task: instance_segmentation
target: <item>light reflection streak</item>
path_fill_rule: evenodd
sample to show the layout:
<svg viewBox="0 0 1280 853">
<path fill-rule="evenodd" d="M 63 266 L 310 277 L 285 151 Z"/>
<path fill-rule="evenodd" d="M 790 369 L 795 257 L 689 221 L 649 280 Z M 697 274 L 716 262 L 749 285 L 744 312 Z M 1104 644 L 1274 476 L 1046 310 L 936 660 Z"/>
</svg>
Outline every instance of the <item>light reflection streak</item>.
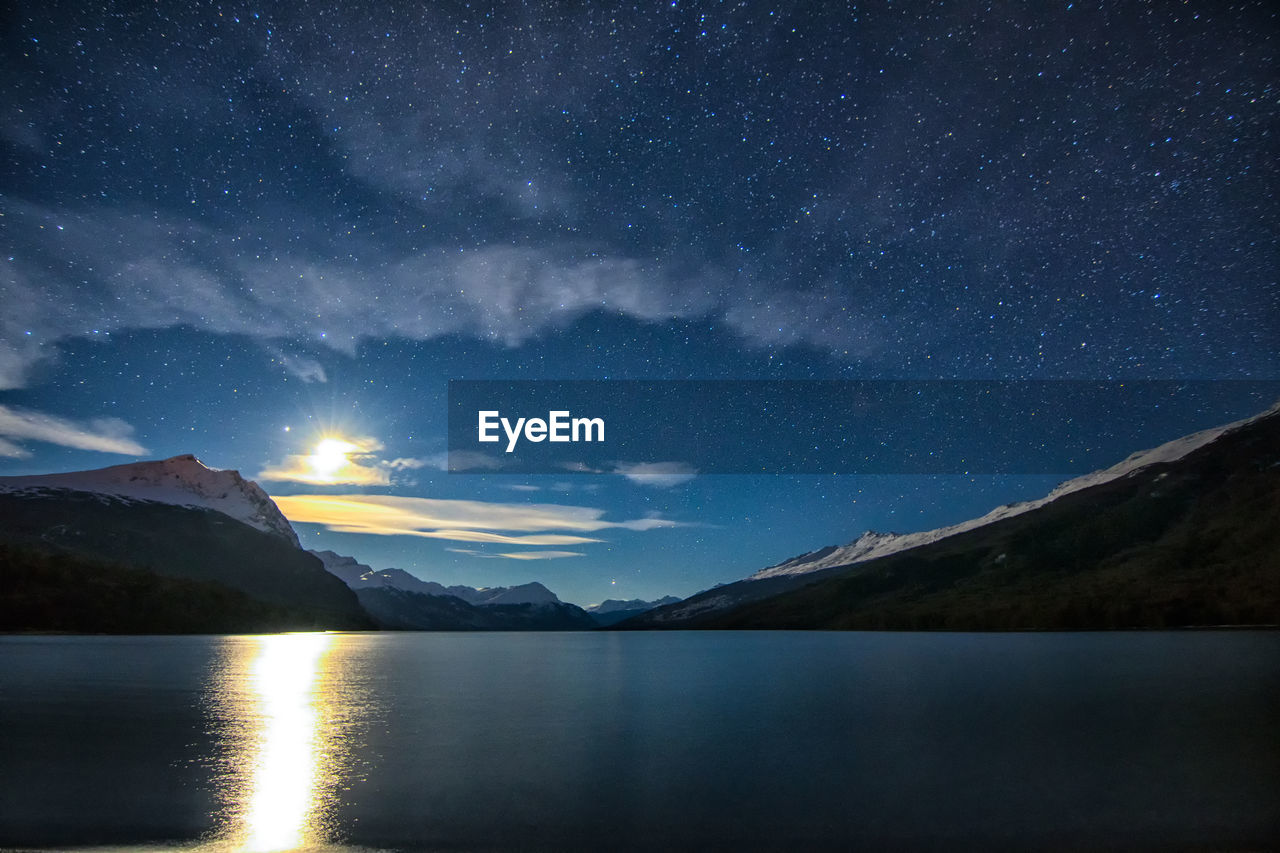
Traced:
<svg viewBox="0 0 1280 853">
<path fill-rule="evenodd" d="M 323 842 L 325 794 L 320 780 L 333 780 L 335 768 L 329 767 L 337 750 L 324 719 L 326 708 L 320 685 L 325 658 L 335 641 L 331 634 L 313 633 L 256 636 L 248 641 L 228 675 L 233 682 L 223 697 L 240 707 L 234 716 L 248 720 L 254 729 L 241 739 L 230 757 L 234 778 L 227 792 L 232 825 L 224 838 L 232 850 L 255 853 L 290 850 Z"/>
</svg>

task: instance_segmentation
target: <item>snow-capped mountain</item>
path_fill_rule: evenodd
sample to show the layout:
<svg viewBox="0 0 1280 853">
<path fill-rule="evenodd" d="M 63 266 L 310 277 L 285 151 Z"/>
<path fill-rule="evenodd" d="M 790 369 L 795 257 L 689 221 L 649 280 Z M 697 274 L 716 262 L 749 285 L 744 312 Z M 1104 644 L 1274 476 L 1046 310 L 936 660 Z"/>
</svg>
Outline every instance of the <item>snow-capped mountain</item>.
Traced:
<svg viewBox="0 0 1280 853">
<path fill-rule="evenodd" d="M 193 455 L 185 454 L 162 460 L 131 463 L 86 471 L 0 478 L 0 491 L 11 492 L 46 489 L 78 491 L 128 499 L 215 510 L 259 530 L 279 537 L 300 549 L 300 542 L 290 524 L 267 494 L 254 482 L 243 478 L 238 471 L 208 468 Z"/>
<path fill-rule="evenodd" d="M 329 550 L 309 552 L 321 560 L 327 570 L 340 578 L 352 589 L 386 588 L 428 595 L 455 597 L 477 606 L 520 604 L 555 604 L 560 602 L 557 596 L 540 583 L 534 582 L 511 587 L 477 588 L 461 585 L 446 587 L 436 582 L 424 581 L 401 569 L 376 570 L 351 558 Z"/>
<path fill-rule="evenodd" d="M 631 618 L 647 612 L 656 608 L 678 603 L 682 599 L 672 596 L 667 596 L 654 601 L 647 601 L 639 599 L 625 600 L 608 599 L 601 603 L 589 606 L 586 610 L 600 627 L 609 627 Z"/>
<path fill-rule="evenodd" d="M 374 624 L 352 591 L 301 548 L 289 524 L 263 490 L 233 471 L 213 471 L 188 455 L 166 460 L 128 464 L 93 471 L 0 478 L 0 548 L 5 554 L 8 610 L 0 629 L 106 632 L 263 631 L 370 628 Z"/>
<path fill-rule="evenodd" d="M 461 585 L 446 587 L 436 582 L 424 581 L 400 569 L 375 570 L 353 558 L 326 550 L 308 552 L 321 562 L 328 571 L 349 586 L 380 628 L 395 630 L 587 630 L 597 627 L 598 622 L 576 605 L 561 602 L 557 596 L 540 583 L 534 582 L 511 587 L 477 588 Z"/>
<path fill-rule="evenodd" d="M 940 594 L 958 576 L 976 579 L 981 591 L 959 592 L 946 606 L 957 611 L 1005 595 L 1006 620 L 975 616 L 963 625 L 1124 626 L 1187 624 L 1186 619 L 1225 619 L 1234 624 L 1272 624 L 1275 618 L 1251 591 L 1252 573 L 1277 566 L 1269 530 L 1280 530 L 1280 519 L 1266 496 L 1275 486 L 1274 446 L 1280 439 L 1280 402 L 1256 416 L 1189 435 L 1128 457 L 1116 465 L 1064 482 L 1041 499 L 998 507 L 982 517 L 938 529 L 908 534 L 867 533 L 847 545 L 810 552 L 625 621 L 627 628 L 734 627 L 946 626 L 942 616 L 886 616 L 866 617 L 849 615 L 877 595 Z M 1132 613 L 1101 613 L 1089 587 L 1064 587 L 1052 602 L 1024 601 L 1010 583 L 1035 576 L 1046 590 L 1062 583 L 1064 567 L 1098 579 L 1098 586 L 1127 591 L 1104 599 L 1131 609 Z M 1203 588 L 1205 601 L 1220 601 L 1220 612 L 1178 610 L 1188 593 Z M 742 613 L 762 613 L 784 598 L 796 609 L 782 617 L 772 612 L 753 621 Z M 1239 589 L 1217 569 L 1240 574 Z M 1184 587 L 1168 579 L 1189 570 Z M 1079 618 L 1055 612 L 1054 607 L 1074 608 Z M 1106 575 L 1117 566 L 1128 566 L 1128 574 Z M 1023 613 L 1022 623 L 1007 613 Z"/>
<path fill-rule="evenodd" d="M 1061 483 L 1043 498 L 999 506 L 981 517 L 936 529 L 906 534 L 866 532 L 852 542 L 842 546 L 830 546 L 794 557 L 751 574 L 746 580 L 757 580 L 792 575 L 801 575 L 829 568 L 867 561 L 934 542 L 1040 508 L 1068 494 L 1128 476 L 1150 465 L 1175 461 L 1228 433 L 1280 411 L 1280 401 L 1268 410 L 1252 417 L 1178 438 L 1152 449 L 1136 452 L 1117 464 Z"/>
<path fill-rule="evenodd" d="M 660 599 L 652 601 L 647 601 L 639 599 L 625 600 L 608 599 L 598 604 L 590 605 L 583 609 L 593 614 L 606 614 L 621 611 L 643 611 L 678 602 L 680 599 L 674 596 L 666 596 Z"/>
<path fill-rule="evenodd" d="M 899 543 L 904 537 L 898 534 L 867 531 L 855 541 L 843 546 L 829 546 L 802 554 L 756 572 L 747 579 L 752 580 L 785 575 L 801 574 L 868 559 L 901 549 Z"/>
<path fill-rule="evenodd" d="M 557 595 L 537 581 L 511 587 L 482 588 L 475 591 L 476 598 L 471 603 L 486 606 L 508 604 L 532 604 L 539 605 L 561 603 Z"/>
</svg>

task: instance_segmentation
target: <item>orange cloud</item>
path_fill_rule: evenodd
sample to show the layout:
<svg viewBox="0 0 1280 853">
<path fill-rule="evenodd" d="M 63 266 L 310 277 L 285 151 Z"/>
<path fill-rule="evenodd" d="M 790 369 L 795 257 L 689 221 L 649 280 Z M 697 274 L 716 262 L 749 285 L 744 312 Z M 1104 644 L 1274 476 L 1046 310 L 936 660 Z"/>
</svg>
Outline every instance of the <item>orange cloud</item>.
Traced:
<svg viewBox="0 0 1280 853">
<path fill-rule="evenodd" d="M 374 495 L 292 495 L 272 498 L 286 517 L 292 522 L 320 524 L 335 532 L 414 536 L 465 542 L 532 546 L 571 545 L 605 541 L 582 534 L 613 528 L 639 531 L 679 526 L 678 522 L 657 518 L 647 518 L 616 522 L 603 520 L 604 510 L 588 507 L 545 504 L 523 504 Z M 537 559 L 530 556 L 518 556 L 514 559 Z"/>
</svg>

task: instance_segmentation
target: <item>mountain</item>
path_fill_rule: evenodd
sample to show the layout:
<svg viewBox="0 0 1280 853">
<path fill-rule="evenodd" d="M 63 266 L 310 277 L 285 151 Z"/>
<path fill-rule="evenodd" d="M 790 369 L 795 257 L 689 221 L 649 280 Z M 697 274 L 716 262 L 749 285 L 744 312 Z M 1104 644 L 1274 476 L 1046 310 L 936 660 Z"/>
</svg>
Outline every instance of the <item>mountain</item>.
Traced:
<svg viewBox="0 0 1280 853">
<path fill-rule="evenodd" d="M 530 604 L 541 605 L 561 603 L 556 595 L 537 581 L 511 587 L 483 588 L 475 590 L 475 597 L 466 599 L 472 603 L 483 606 L 492 606 L 514 604 Z"/>
<path fill-rule="evenodd" d="M 718 587 L 627 621 L 623 627 L 946 628 L 960 630 L 1147 627 L 1208 624 L 1280 624 L 1280 405 L 1258 416 L 1195 434 L 1134 455 L 1112 467 L 1063 483 L 1043 499 L 1001 507 L 978 519 L 932 531 L 903 535 L 868 533 L 846 546 L 812 552 L 757 572 L 746 580 Z"/>
<path fill-rule="evenodd" d="M 447 587 L 435 582 L 424 581 L 400 569 L 376 570 L 349 557 L 327 550 L 309 552 L 320 560 L 326 569 L 353 589 L 362 605 L 381 628 L 397 630 L 583 630 L 597 627 L 597 622 L 579 607 L 559 601 L 555 594 L 537 581 L 512 587 L 478 588 L 458 585 Z"/>
<path fill-rule="evenodd" d="M 267 494 L 255 482 L 243 479 L 237 470 L 209 469 L 191 454 L 160 460 L 126 464 L 86 471 L 28 476 L 0 477 L 0 491 L 25 491 L 36 488 L 67 490 L 160 502 L 172 505 L 212 509 L 264 532 L 280 537 L 297 549 L 301 545 L 290 524 Z"/>
<path fill-rule="evenodd" d="M 677 603 L 681 600 L 674 596 L 666 596 L 660 599 L 652 601 L 647 601 L 639 599 L 625 600 L 608 599 L 598 604 L 589 606 L 585 609 L 595 620 L 597 624 L 603 627 L 610 626 L 658 607 L 666 606 Z"/>
<path fill-rule="evenodd" d="M 747 580 L 802 574 L 874 559 L 923 545 L 1035 510 L 1069 494 L 1121 478 L 1150 465 L 1178 460 L 1229 432 L 1280 412 L 1280 402 L 1262 414 L 1225 425 L 1208 429 L 1173 440 L 1155 448 L 1136 452 L 1117 464 L 1061 483 L 1046 496 L 1036 500 L 1003 505 L 978 518 L 932 530 L 908 534 L 866 532 L 855 541 L 840 547 L 831 546 L 801 555 L 754 573 Z"/>
<path fill-rule="evenodd" d="M 561 602 L 489 604 L 477 605 L 451 595 L 429 595 L 386 586 L 356 589 L 358 599 L 380 628 L 394 630 L 588 630 L 598 627 L 595 619 L 575 605 Z"/>
<path fill-rule="evenodd" d="M 205 630 L 266 630 L 370 627 L 370 622 L 353 592 L 326 571 L 319 560 L 299 548 L 292 528 L 261 489 L 235 472 L 211 470 L 190 455 L 66 474 L 0 478 L 0 581 L 6 613 L 0 630 L 112 630 L 111 624 L 132 631 Z M 223 602 L 197 619 L 204 604 L 191 598 Z M 114 615 L 107 601 L 134 612 Z M 188 629 L 180 617 L 183 612 L 193 616 Z"/>
<path fill-rule="evenodd" d="M 606 614 L 624 611 L 637 610 L 646 610 L 678 602 L 680 599 L 674 596 L 668 596 L 652 601 L 647 601 L 639 599 L 625 600 L 608 599 L 599 604 L 591 605 L 586 608 L 587 612 L 595 614 Z"/>
<path fill-rule="evenodd" d="M 379 571 L 359 562 L 353 557 L 340 555 L 330 550 L 312 550 L 308 552 L 319 559 L 326 570 L 338 577 L 349 587 L 353 589 L 381 587 L 388 587 L 431 595 L 445 595 L 449 594 L 445 587 L 437 583 L 423 581 L 400 569 L 391 569 Z"/>
<path fill-rule="evenodd" d="M 309 552 L 321 560 L 327 570 L 339 577 L 353 589 L 374 588 L 388 588 L 428 595 L 455 597 L 477 606 L 488 606 L 508 604 L 543 604 L 560 603 L 559 597 L 540 583 L 532 582 L 512 587 L 476 588 L 460 585 L 446 587 L 436 582 L 424 581 L 405 571 L 397 568 L 377 570 L 358 562 L 352 557 L 340 555 L 330 550 Z"/>
</svg>

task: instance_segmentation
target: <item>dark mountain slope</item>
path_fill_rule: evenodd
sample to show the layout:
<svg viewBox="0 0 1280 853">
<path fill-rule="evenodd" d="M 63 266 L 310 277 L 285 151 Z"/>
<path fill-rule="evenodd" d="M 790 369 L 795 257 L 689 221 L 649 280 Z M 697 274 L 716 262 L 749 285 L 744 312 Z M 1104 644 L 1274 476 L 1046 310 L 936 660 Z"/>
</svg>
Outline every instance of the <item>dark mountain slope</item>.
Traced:
<svg viewBox="0 0 1280 853">
<path fill-rule="evenodd" d="M 623 624 L 628 627 L 1021 630 L 1138 628 L 1233 624 L 1280 624 L 1280 412 L 1249 422 L 1176 461 L 1151 465 L 1121 478 L 1063 496 L 1035 510 L 889 556 L 808 576 L 806 585 L 725 609 L 662 622 L 660 611 Z"/>
<path fill-rule="evenodd" d="M 242 592 L 219 583 L 165 577 L 146 570 L 33 547 L 0 545 L 0 631 L 24 632 L 29 631 L 120 634 L 235 633 L 317 629 L 316 614 L 259 602 Z"/>
<path fill-rule="evenodd" d="M 334 629 L 370 627 L 369 621 L 352 592 L 340 580 L 325 571 L 319 560 L 277 535 L 259 530 L 215 510 L 56 488 L 35 488 L 0 493 L 0 541 L 28 554 L 32 551 L 75 558 L 88 567 L 110 563 L 175 579 L 220 584 L 243 593 L 270 608 L 290 612 L 305 626 Z"/>
</svg>

